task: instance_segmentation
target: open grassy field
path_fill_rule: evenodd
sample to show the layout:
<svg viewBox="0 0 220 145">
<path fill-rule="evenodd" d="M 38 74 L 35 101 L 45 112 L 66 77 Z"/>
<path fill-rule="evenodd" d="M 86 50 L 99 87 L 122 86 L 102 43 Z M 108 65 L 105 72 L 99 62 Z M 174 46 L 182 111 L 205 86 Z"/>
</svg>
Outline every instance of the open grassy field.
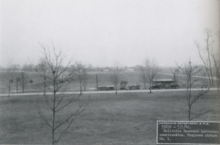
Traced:
<svg viewBox="0 0 220 145">
<path fill-rule="evenodd" d="M 156 145 L 156 120 L 187 120 L 187 111 L 186 100 L 184 96 L 184 92 L 154 92 L 153 94 L 145 93 L 122 93 L 117 95 L 111 94 L 90 94 L 91 100 L 85 111 L 75 120 L 65 136 L 58 144 L 88 145 L 150 145 Z M 50 144 L 51 132 L 49 128 L 40 117 L 37 110 L 34 105 L 44 103 L 44 98 L 41 96 L 14 96 L 10 97 L 0 97 L 0 144 Z M 193 120 L 212 121 L 220 121 L 220 95 L 215 91 L 210 91 L 205 97 L 200 99 L 193 107 L 193 115 L 205 112 L 205 114 Z M 59 114 L 59 119 L 66 115 L 71 111 L 73 111 L 76 104 L 72 103 L 69 109 Z M 88 95 L 82 96 L 80 101 L 85 102 L 88 100 Z"/>
<path fill-rule="evenodd" d="M 96 74 L 98 77 L 98 84 L 99 86 L 104 85 L 113 85 L 113 82 L 109 81 L 111 80 L 112 72 L 89 72 L 87 78 L 87 84 L 86 89 L 88 90 L 92 88 L 96 88 Z M 25 76 L 27 80 L 33 80 L 33 83 L 27 83 L 25 86 L 25 92 L 38 92 L 43 90 L 42 80 L 36 72 L 25 72 Z M 129 72 L 123 71 L 125 72 L 120 72 L 119 75 L 120 81 L 127 81 L 129 86 L 129 84 L 139 84 L 141 87 L 142 90 L 144 87 L 142 80 L 141 82 L 140 76 L 141 72 L 137 71 Z M 0 93 L 8 93 L 8 74 L 5 72 L 0 72 Z M 165 71 L 165 74 L 163 71 L 157 75 L 155 79 L 172 79 L 172 74 L 168 72 Z M 17 77 L 21 77 L 21 72 L 14 72 L 11 78 L 15 81 L 11 84 L 11 88 L 12 92 L 16 92 L 16 87 L 15 78 Z M 79 82 L 76 80 L 71 82 L 68 88 L 68 91 L 78 91 L 79 89 Z M 205 83 L 207 83 L 208 79 L 201 79 L 197 82 L 195 82 L 195 86 L 193 87 L 200 87 Z M 178 78 L 178 82 L 181 86 L 182 88 L 185 87 L 185 80 L 180 75 Z M 19 84 L 18 88 L 20 93 L 21 91 L 21 85 Z M 146 87 L 149 88 L 149 84 L 146 84 Z M 118 85 L 119 89 L 120 85 Z"/>
<path fill-rule="evenodd" d="M 112 72 L 89 72 L 87 78 L 87 89 L 92 88 L 96 88 L 96 74 L 98 77 L 98 82 L 99 86 L 104 85 L 113 85 L 113 82 L 110 81 L 111 79 Z M 35 92 L 40 91 L 43 89 L 42 86 L 42 80 L 36 72 L 25 72 L 26 79 L 29 80 L 33 80 L 33 84 L 27 83 L 25 86 L 25 92 Z M 126 81 L 130 84 L 137 84 L 142 85 L 142 89 L 143 88 L 142 81 L 141 83 L 140 76 L 140 72 L 136 71 L 132 72 L 122 72 L 119 74 L 120 80 L 121 81 Z M 7 93 L 8 89 L 8 74 L 4 72 L 1 72 L 0 75 L 0 93 Z M 75 81 L 71 82 L 69 86 L 68 91 L 75 91 L 79 90 L 79 83 L 76 79 Z M 12 76 L 14 76 L 11 78 L 15 81 L 11 84 L 11 88 L 12 92 L 15 92 L 16 88 L 15 78 L 17 77 L 21 77 L 21 72 L 14 72 Z M 167 76 L 162 74 L 160 74 L 156 77 L 159 78 L 171 78 L 171 76 Z M 21 90 L 21 86 L 19 83 L 19 87 L 18 88 L 20 92 Z"/>
</svg>

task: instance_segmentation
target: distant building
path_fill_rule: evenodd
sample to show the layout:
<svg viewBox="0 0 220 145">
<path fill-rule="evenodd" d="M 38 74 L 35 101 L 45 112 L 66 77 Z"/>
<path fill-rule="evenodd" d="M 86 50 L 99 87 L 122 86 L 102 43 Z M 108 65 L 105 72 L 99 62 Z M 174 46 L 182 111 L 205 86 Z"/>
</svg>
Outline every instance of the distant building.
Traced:
<svg viewBox="0 0 220 145">
<path fill-rule="evenodd" d="M 109 69 L 103 69 L 102 72 L 109 72 Z"/>
</svg>

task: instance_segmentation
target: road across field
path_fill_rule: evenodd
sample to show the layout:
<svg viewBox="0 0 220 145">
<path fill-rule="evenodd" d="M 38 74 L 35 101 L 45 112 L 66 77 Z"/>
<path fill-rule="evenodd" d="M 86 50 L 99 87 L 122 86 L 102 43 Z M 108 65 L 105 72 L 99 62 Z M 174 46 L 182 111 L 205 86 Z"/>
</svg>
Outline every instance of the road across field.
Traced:
<svg viewBox="0 0 220 145">
<path fill-rule="evenodd" d="M 153 89 L 152 92 L 170 92 L 181 91 L 185 91 L 187 90 L 183 88 L 181 89 L 158 89 L 160 90 L 156 89 Z M 86 91 L 82 93 L 84 94 L 102 94 L 111 93 L 115 93 L 115 90 L 110 90 L 112 91 Z M 21 96 L 36 95 L 43 95 L 43 93 L 11 93 L 10 96 Z M 130 93 L 141 92 L 149 92 L 149 90 L 118 90 L 118 93 L 127 93 L 132 92 Z M 65 94 L 79 94 L 79 92 L 65 92 Z M 190 90 L 194 91 L 198 91 L 202 89 L 200 88 L 194 88 Z M 218 88 L 210 88 L 210 91 L 214 91 L 219 89 Z M 0 96 L 8 96 L 8 94 L 0 94 Z M 49 95 L 53 94 L 50 92 L 45 93 L 48 95 Z M 58 93 L 56 94 L 60 94 L 62 93 Z M 204 90 L 206 89 L 205 87 Z"/>
</svg>

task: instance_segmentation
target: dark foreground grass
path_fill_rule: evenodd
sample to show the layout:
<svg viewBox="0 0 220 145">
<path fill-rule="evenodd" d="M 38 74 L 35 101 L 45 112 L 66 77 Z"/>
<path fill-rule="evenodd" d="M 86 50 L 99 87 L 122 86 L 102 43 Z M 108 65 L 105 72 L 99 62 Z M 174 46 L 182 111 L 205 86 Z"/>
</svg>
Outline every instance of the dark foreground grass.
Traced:
<svg viewBox="0 0 220 145">
<path fill-rule="evenodd" d="M 129 144 L 140 145 L 156 144 L 156 120 L 187 120 L 187 110 L 186 101 L 184 96 L 184 92 L 154 92 L 153 94 L 143 93 L 124 93 L 116 95 L 112 94 L 90 94 L 91 100 L 85 111 L 76 119 L 66 134 L 58 144 L 89 145 L 93 144 L 96 145 L 125 145 Z M 38 114 L 38 110 L 33 105 L 45 103 L 43 97 L 39 96 L 15 96 L 11 97 L 0 97 L 0 144 L 47 144 L 51 142 L 51 132 L 49 128 L 41 119 Z M 220 109 L 219 100 L 220 98 L 217 93 L 213 91 L 208 94 L 197 102 L 193 108 L 193 116 L 205 112 L 205 114 L 194 119 L 194 120 L 211 121 L 220 121 Z M 60 119 L 65 116 L 70 112 L 74 110 L 76 103 L 74 103 L 68 109 L 58 114 Z M 88 96 L 82 96 L 80 101 L 85 102 L 88 100 Z"/>
</svg>

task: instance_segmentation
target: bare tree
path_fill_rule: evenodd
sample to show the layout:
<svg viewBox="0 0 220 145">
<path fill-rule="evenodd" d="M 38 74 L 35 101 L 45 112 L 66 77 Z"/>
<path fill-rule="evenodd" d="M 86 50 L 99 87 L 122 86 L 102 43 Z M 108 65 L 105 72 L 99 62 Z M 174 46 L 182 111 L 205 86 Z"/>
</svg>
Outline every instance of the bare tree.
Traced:
<svg viewBox="0 0 220 145">
<path fill-rule="evenodd" d="M 8 83 L 9 97 L 10 95 L 11 90 L 12 86 L 12 85 L 15 81 L 16 89 L 16 93 L 18 93 L 18 88 L 20 80 L 19 76 L 17 75 L 20 73 L 18 73 L 20 70 L 20 65 L 13 64 L 13 65 L 10 64 L 6 69 L 7 78 L 9 82 Z"/>
<path fill-rule="evenodd" d="M 214 64 L 214 69 L 217 82 L 218 90 L 219 93 L 220 81 L 220 35 L 218 31 L 218 35 L 217 33 L 219 41 L 219 48 L 217 48 L 217 52 L 212 54 L 212 56 L 211 54 Z"/>
<path fill-rule="evenodd" d="M 88 68 L 84 67 L 84 72 L 83 83 L 84 91 L 88 90 L 87 89 L 88 81 L 89 77 L 88 74 L 87 69 Z"/>
<path fill-rule="evenodd" d="M 29 82 L 27 72 L 26 74 L 23 70 L 21 73 L 21 77 L 20 82 L 19 80 L 22 90 L 23 94 L 24 92 L 26 87 Z"/>
<path fill-rule="evenodd" d="M 62 65 L 64 62 L 65 57 L 60 50 L 57 52 L 53 44 L 52 53 L 49 52 L 51 51 L 47 51 L 46 47 L 42 45 L 39 45 L 42 47 L 43 51 L 43 58 L 45 62 L 48 67 L 48 73 L 45 73 L 37 69 L 36 70 L 38 74 L 42 77 L 46 77 L 47 81 L 46 85 L 48 92 L 49 90 L 52 94 L 53 95 L 49 95 L 45 94 L 44 98 L 45 100 L 45 104 L 40 106 L 36 104 L 36 107 L 38 110 L 41 118 L 51 130 L 51 143 L 54 144 L 58 143 L 60 140 L 65 134 L 70 127 L 76 117 L 80 115 L 85 109 L 85 108 L 88 104 L 88 101 L 87 103 L 83 103 L 79 101 L 81 94 L 76 95 L 72 94 L 69 94 L 65 93 L 70 83 L 70 79 L 72 78 L 72 73 L 68 71 L 68 67 L 71 62 L 71 59 L 64 68 Z M 67 110 L 71 110 L 67 116 L 63 115 L 63 111 L 67 112 L 65 111 Z M 73 102 L 75 105 L 74 110 L 71 108 L 69 108 Z M 77 108 L 76 104 L 74 103 L 79 103 Z M 50 113 L 47 112 L 49 111 Z"/>
<path fill-rule="evenodd" d="M 214 55 L 212 55 L 213 60 L 214 64 L 215 74 L 217 81 L 218 92 L 219 92 L 220 82 L 220 61 L 218 57 L 217 55 L 217 57 Z"/>
<path fill-rule="evenodd" d="M 176 84 L 178 81 L 178 75 L 177 75 L 179 71 L 179 69 L 175 68 L 177 69 L 171 69 L 171 71 L 173 78 L 173 80 Z"/>
<path fill-rule="evenodd" d="M 211 53 L 212 55 L 212 49 L 213 41 L 211 40 L 212 36 L 212 32 L 208 29 L 206 29 L 205 32 L 206 33 L 205 46 L 203 50 L 200 45 L 196 42 L 195 43 L 195 44 L 197 47 L 199 53 L 200 59 L 201 59 L 203 63 L 207 74 L 209 78 L 209 82 L 211 86 L 212 85 L 214 84 L 213 75 L 213 67 Z"/>
<path fill-rule="evenodd" d="M 182 67 L 178 66 L 180 70 L 183 75 L 184 80 L 186 84 L 186 97 L 188 108 L 188 119 L 189 121 L 196 117 L 192 117 L 191 114 L 192 107 L 196 102 L 199 98 L 203 97 L 209 90 L 211 88 L 206 88 L 207 84 L 203 84 L 203 86 L 200 91 L 194 92 L 192 90 L 193 86 L 194 88 L 195 82 L 199 81 L 199 78 L 195 76 L 197 76 L 202 70 L 201 67 L 195 66 L 192 65 L 190 61 L 189 62 L 189 63 L 183 66 Z M 199 115 L 195 116 L 198 117 L 198 116 Z"/>
<path fill-rule="evenodd" d="M 87 72 L 87 68 L 82 63 L 78 62 L 76 62 L 74 67 L 72 69 L 74 75 L 79 83 L 80 87 L 80 94 L 82 94 L 83 88 L 83 86 L 85 91 L 86 89 L 88 76 Z"/>
<path fill-rule="evenodd" d="M 18 88 L 20 80 L 19 76 L 18 78 L 17 76 L 15 80 L 16 82 L 16 93 L 18 93 Z"/>
<path fill-rule="evenodd" d="M 8 87 L 8 97 L 10 97 L 11 91 L 11 84 L 13 83 L 13 79 L 11 78 L 9 78 Z"/>
<path fill-rule="evenodd" d="M 120 80 L 119 73 L 119 68 L 117 63 L 116 63 L 113 69 L 113 72 L 110 77 L 110 81 L 114 84 L 115 89 L 115 93 L 117 96 L 118 89 L 118 85 Z"/>
<path fill-rule="evenodd" d="M 158 74 L 159 72 L 159 68 L 158 64 L 154 61 L 153 60 L 151 61 L 147 59 L 146 58 L 145 65 L 144 73 L 148 83 L 149 83 L 150 87 L 150 93 L 152 93 L 152 89 L 151 87 L 153 83 L 153 81 Z"/>
<path fill-rule="evenodd" d="M 43 91 L 44 97 L 46 95 L 47 87 L 47 77 L 46 77 L 49 70 L 49 66 L 47 65 L 47 61 L 43 58 L 41 58 L 39 64 L 35 67 L 35 71 L 39 73 L 38 74 L 40 73 L 40 77 L 42 80 Z"/>
<path fill-rule="evenodd" d="M 139 77 L 140 77 L 140 81 L 143 82 L 144 88 L 145 90 L 146 88 L 147 80 L 146 71 L 145 73 L 145 69 L 142 65 L 140 68 L 140 72 Z"/>
<path fill-rule="evenodd" d="M 96 73 L 96 90 L 98 90 L 98 75 Z"/>
<path fill-rule="evenodd" d="M 8 90 L 8 97 L 10 97 L 12 86 L 12 85 L 14 82 L 15 73 L 17 69 L 16 65 L 12 65 L 11 62 L 10 63 L 6 69 L 6 73 L 8 82 L 7 86 Z"/>
</svg>

